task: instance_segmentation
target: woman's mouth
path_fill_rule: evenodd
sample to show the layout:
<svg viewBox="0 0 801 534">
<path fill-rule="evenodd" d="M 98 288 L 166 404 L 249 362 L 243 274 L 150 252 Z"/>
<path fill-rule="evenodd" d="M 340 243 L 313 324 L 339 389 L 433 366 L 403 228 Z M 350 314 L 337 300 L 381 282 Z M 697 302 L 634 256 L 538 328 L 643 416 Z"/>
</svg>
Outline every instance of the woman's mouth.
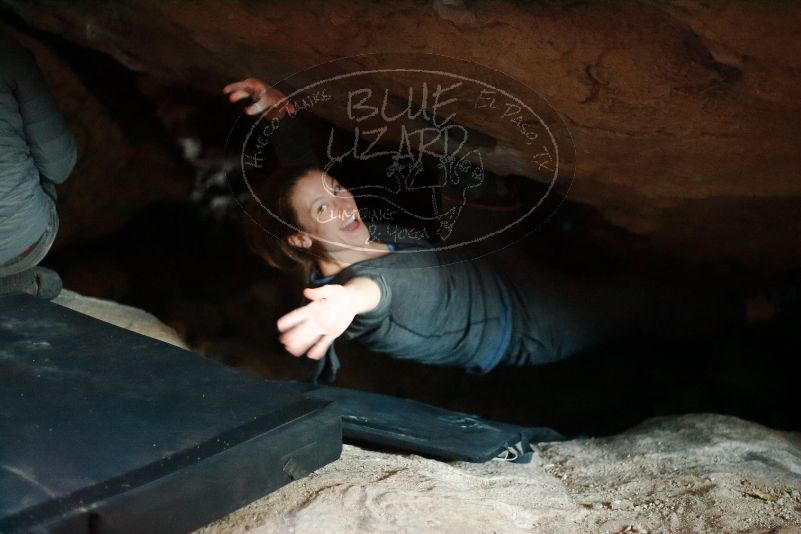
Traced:
<svg viewBox="0 0 801 534">
<path fill-rule="evenodd" d="M 352 214 L 347 220 L 346 222 L 340 229 L 347 232 L 352 232 L 358 229 L 361 225 L 361 221 L 357 218 L 355 214 Z"/>
</svg>

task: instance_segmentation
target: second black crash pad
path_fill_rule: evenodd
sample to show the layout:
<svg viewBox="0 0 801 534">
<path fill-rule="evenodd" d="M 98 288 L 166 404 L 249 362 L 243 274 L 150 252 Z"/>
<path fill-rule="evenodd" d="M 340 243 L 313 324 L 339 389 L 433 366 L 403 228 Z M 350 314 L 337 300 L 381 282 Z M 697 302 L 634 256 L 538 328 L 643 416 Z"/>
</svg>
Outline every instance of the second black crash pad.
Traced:
<svg viewBox="0 0 801 534">
<path fill-rule="evenodd" d="M 343 437 L 347 441 L 414 453 L 442 460 L 458 460 L 472 462 L 485 462 L 499 457 L 504 459 L 522 462 L 530 460 L 534 443 L 562 441 L 568 438 L 548 427 L 526 427 L 494 421 L 464 413 L 452 411 L 413 400 L 343 388 L 296 382 L 283 382 L 287 386 L 314 399 L 334 402 L 333 408 L 343 419 Z"/>
<path fill-rule="evenodd" d="M 204 525 L 338 458 L 341 451 L 341 423 L 339 414 L 331 410 L 330 401 L 311 398 L 276 383 L 266 381 L 192 353 L 26 295 L 0 296 L 0 532 L 58 531 L 73 532 L 148 532 L 185 531 Z"/>
</svg>

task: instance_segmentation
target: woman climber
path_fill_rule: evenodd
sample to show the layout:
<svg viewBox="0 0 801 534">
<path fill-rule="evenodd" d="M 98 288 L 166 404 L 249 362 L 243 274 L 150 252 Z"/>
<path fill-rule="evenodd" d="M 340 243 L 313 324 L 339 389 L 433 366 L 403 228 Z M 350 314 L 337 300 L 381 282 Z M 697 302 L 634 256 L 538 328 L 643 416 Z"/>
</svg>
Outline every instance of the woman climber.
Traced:
<svg viewBox="0 0 801 534">
<path fill-rule="evenodd" d="M 302 293 L 311 302 L 284 315 L 277 322 L 281 342 L 291 355 L 336 360 L 332 342 L 341 335 L 361 343 L 371 350 L 432 365 L 460 367 L 476 373 L 485 373 L 500 365 L 517 366 L 537 365 L 562 360 L 588 347 L 628 335 L 691 336 L 738 325 L 757 318 L 755 305 L 739 296 L 708 294 L 627 277 L 575 277 L 492 255 L 468 260 L 456 250 L 439 250 L 423 239 L 384 241 L 376 238 L 361 219 L 355 197 L 334 178 L 314 165 L 294 165 L 277 170 L 256 193 L 263 209 L 257 208 L 247 230 L 252 248 L 270 265 L 284 269 L 302 269 L 309 285 Z M 283 111 L 294 112 L 292 105 L 279 91 L 258 80 L 250 78 L 224 87 L 231 103 L 249 98 L 254 102 L 244 109 L 251 116 L 282 103 Z"/>
</svg>

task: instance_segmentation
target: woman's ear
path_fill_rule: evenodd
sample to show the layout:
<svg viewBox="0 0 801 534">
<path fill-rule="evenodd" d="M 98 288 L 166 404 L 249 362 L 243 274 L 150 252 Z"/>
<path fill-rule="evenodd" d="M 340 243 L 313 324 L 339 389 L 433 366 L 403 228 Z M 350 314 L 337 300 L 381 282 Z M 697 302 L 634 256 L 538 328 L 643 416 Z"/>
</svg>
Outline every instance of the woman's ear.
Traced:
<svg viewBox="0 0 801 534">
<path fill-rule="evenodd" d="M 287 240 L 291 246 L 298 248 L 308 248 L 312 246 L 312 241 L 308 234 L 304 233 L 296 233 L 287 237 Z"/>
</svg>

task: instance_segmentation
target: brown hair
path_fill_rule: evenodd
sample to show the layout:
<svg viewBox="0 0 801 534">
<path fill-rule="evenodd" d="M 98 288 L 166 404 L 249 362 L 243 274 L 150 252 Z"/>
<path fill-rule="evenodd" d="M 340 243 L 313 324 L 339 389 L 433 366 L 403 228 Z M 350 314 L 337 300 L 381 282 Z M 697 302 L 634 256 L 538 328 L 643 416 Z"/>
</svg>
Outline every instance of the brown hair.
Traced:
<svg viewBox="0 0 801 534">
<path fill-rule="evenodd" d="M 253 186 L 253 191 L 258 199 L 250 198 L 245 207 L 248 216 L 244 217 L 244 228 L 249 247 L 255 253 L 266 260 L 268 264 L 281 270 L 300 273 L 306 281 L 317 260 L 328 257 L 318 240 L 314 239 L 311 247 L 305 249 L 292 246 L 288 241 L 289 236 L 303 229 L 292 203 L 292 197 L 295 186 L 300 179 L 311 172 L 323 173 L 320 169 L 312 166 L 294 165 L 281 168 L 273 173 L 259 184 Z"/>
</svg>

